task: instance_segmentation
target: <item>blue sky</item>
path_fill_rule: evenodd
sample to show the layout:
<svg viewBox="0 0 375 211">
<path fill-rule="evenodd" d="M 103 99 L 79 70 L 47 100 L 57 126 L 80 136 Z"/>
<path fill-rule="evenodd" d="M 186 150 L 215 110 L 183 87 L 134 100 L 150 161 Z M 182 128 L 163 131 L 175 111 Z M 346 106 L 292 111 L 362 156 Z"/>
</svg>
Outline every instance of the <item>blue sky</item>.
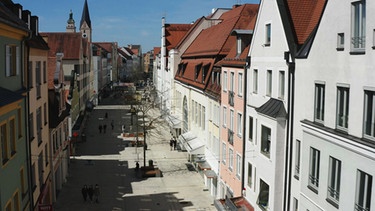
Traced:
<svg viewBox="0 0 375 211">
<path fill-rule="evenodd" d="M 93 31 L 93 42 L 118 42 L 119 46 L 126 46 L 130 44 L 142 45 L 142 51 L 146 52 L 160 45 L 161 29 L 161 18 L 165 17 L 167 23 L 191 23 L 202 16 L 206 16 L 210 14 L 213 8 L 231 8 L 234 4 L 255 3 L 259 3 L 259 0 L 138 0 L 134 1 L 124 0 L 88 0 L 88 4 Z M 29 10 L 32 14 L 39 17 L 39 28 L 40 32 L 65 32 L 68 17 L 71 9 L 78 30 L 82 14 L 84 0 L 64 0 L 60 1 L 48 0 L 13 0 L 14 3 L 18 3 L 22 5 L 24 10 Z"/>
</svg>

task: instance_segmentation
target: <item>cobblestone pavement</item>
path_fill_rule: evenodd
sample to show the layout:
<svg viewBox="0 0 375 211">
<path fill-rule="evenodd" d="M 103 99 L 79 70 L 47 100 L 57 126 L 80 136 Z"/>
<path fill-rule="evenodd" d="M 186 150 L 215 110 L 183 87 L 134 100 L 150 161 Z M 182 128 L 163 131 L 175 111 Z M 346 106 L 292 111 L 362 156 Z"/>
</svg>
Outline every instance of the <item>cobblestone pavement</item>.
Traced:
<svg viewBox="0 0 375 211">
<path fill-rule="evenodd" d="M 146 139 L 148 147 L 146 151 L 146 161 L 153 160 L 153 164 L 162 171 L 162 177 L 142 178 L 134 169 L 137 160 L 143 167 L 143 147 L 130 147 L 118 137 L 121 132 L 121 126 L 125 125 L 126 130 L 130 130 L 130 119 L 129 106 L 120 105 L 122 100 L 111 96 L 102 100 L 101 104 L 94 109 L 89 116 L 85 127 L 86 141 L 77 143 L 75 155 L 71 158 L 69 169 L 69 176 L 58 196 L 53 208 L 57 211 L 96 211 L 155 210 L 159 211 L 174 210 L 198 210 L 205 211 L 216 210 L 213 205 L 213 199 L 204 187 L 202 175 L 188 167 L 187 153 L 176 150 L 170 150 L 169 141 L 171 137 L 167 123 L 161 119 L 156 120 L 154 126 L 148 133 Z M 100 190 L 99 203 L 84 201 L 80 190 L 84 184 L 91 185 L 99 184 Z M 159 109 L 155 108 L 147 112 L 149 119 L 157 119 L 160 115 Z M 107 125 L 106 133 L 99 133 L 98 124 Z M 112 131 L 110 123 L 114 121 L 114 128 Z M 105 119 L 105 113 L 109 115 Z"/>
</svg>

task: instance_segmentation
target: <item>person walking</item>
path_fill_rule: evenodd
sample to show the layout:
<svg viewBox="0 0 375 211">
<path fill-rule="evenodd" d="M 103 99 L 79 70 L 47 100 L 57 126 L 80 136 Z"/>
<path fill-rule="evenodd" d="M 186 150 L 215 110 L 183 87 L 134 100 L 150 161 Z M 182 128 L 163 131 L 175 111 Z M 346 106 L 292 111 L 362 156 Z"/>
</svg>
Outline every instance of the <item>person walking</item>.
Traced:
<svg viewBox="0 0 375 211">
<path fill-rule="evenodd" d="M 100 193 L 99 185 L 97 184 L 96 183 L 94 190 L 95 202 L 98 203 L 99 203 L 99 199 Z"/>
<path fill-rule="evenodd" d="M 93 201 L 93 196 L 94 190 L 92 185 L 90 185 L 87 192 L 88 192 L 88 195 L 91 202 Z"/>
<path fill-rule="evenodd" d="M 111 127 L 113 131 L 114 128 L 114 120 L 111 121 Z"/>
<path fill-rule="evenodd" d="M 81 188 L 81 192 L 83 196 L 84 201 L 86 202 L 87 201 L 88 191 L 87 185 L 84 185 L 82 189 Z"/>
<path fill-rule="evenodd" d="M 102 125 L 100 124 L 98 128 L 100 133 L 102 132 Z"/>
<path fill-rule="evenodd" d="M 106 111 L 105 116 L 106 120 L 108 117 L 108 113 Z"/>
<path fill-rule="evenodd" d="M 106 133 L 106 131 L 107 125 L 105 123 L 103 126 L 103 132 Z"/>
<path fill-rule="evenodd" d="M 170 149 L 172 152 L 173 146 L 173 139 L 170 139 Z"/>
<path fill-rule="evenodd" d="M 177 147 L 177 141 L 174 137 L 173 142 L 173 147 L 175 151 Z"/>
</svg>

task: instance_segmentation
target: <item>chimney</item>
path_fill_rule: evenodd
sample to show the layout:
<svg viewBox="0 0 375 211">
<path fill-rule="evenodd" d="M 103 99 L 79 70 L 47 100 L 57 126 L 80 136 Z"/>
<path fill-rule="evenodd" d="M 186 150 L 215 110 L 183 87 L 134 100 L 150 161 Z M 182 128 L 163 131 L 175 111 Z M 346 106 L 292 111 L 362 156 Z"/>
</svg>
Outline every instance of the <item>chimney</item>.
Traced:
<svg viewBox="0 0 375 211">
<path fill-rule="evenodd" d="M 30 21 L 31 12 L 29 10 L 25 10 L 23 11 L 22 12 L 22 20 L 27 24 L 29 29 L 30 29 L 30 25 L 31 19 Z"/>
</svg>

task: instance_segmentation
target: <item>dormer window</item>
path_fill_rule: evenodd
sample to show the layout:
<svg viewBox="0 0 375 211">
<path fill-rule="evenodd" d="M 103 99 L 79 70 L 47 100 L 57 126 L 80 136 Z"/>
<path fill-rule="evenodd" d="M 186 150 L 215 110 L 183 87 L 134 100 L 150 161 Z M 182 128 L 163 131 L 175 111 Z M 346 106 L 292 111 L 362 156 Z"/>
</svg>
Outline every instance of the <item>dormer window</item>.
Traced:
<svg viewBox="0 0 375 211">
<path fill-rule="evenodd" d="M 199 76 L 202 64 L 199 64 L 195 66 L 195 75 L 194 80 L 197 81 L 198 77 Z"/>
<path fill-rule="evenodd" d="M 208 71 L 210 64 L 206 64 L 208 65 L 203 66 L 203 72 L 202 79 L 202 83 L 205 83 L 205 81 Z"/>
<path fill-rule="evenodd" d="M 242 40 L 240 36 L 237 36 L 237 51 L 236 55 L 239 56 L 242 52 Z"/>
</svg>

